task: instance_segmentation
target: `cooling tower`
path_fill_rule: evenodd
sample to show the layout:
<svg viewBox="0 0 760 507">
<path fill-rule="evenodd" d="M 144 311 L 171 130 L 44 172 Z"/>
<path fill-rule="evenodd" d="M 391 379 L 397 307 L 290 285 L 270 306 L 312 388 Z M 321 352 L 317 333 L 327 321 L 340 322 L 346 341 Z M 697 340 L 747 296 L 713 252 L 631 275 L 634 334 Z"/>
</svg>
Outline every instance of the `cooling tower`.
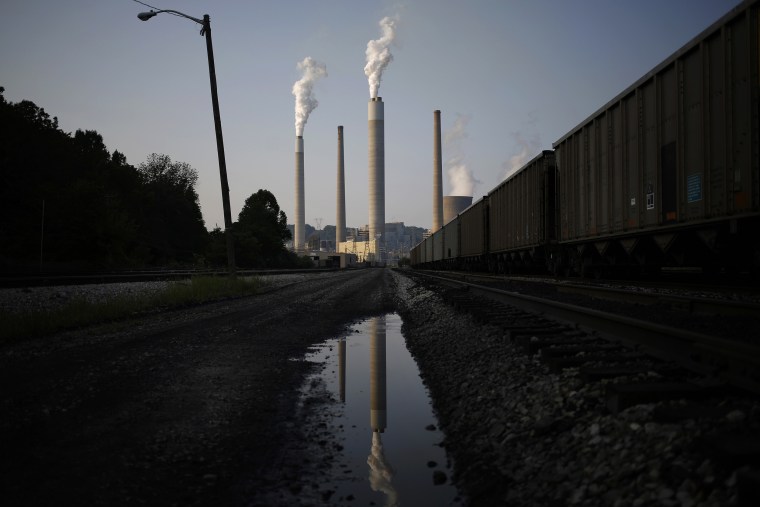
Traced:
<svg viewBox="0 0 760 507">
<path fill-rule="evenodd" d="M 336 236 L 335 245 L 337 250 L 340 243 L 345 241 L 346 222 L 345 207 L 345 190 L 344 167 L 344 153 L 343 130 L 343 126 L 338 126 L 337 170 L 337 197 Z"/>
<path fill-rule="evenodd" d="M 434 138 L 433 161 L 433 224 L 431 232 L 439 230 L 443 225 L 443 208 L 442 185 L 442 159 L 441 136 L 441 121 L 440 110 L 434 110 Z"/>
<path fill-rule="evenodd" d="M 305 208 L 304 185 L 304 148 L 302 136 L 297 136 L 295 144 L 295 211 L 294 234 L 293 242 L 294 250 L 299 253 L 304 251 L 305 235 Z"/>
<path fill-rule="evenodd" d="M 460 213 L 472 204 L 473 196 L 443 196 L 443 223 L 446 224 L 455 218 Z"/>
<path fill-rule="evenodd" d="M 368 151 L 369 193 L 369 234 L 370 240 L 378 238 L 378 251 L 383 252 L 382 246 L 385 242 L 385 201 L 384 178 L 384 105 L 380 96 L 369 100 L 368 106 L 368 130 L 369 134 Z"/>
</svg>

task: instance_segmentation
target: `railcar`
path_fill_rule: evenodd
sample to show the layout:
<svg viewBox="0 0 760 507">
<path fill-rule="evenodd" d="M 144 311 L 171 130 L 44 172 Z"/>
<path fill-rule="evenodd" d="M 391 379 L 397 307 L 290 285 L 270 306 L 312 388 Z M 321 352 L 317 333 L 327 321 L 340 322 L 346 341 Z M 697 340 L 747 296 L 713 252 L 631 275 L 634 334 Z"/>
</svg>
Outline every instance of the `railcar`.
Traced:
<svg viewBox="0 0 760 507">
<path fill-rule="evenodd" d="M 743 2 L 553 144 L 554 151 L 544 151 L 445 226 L 441 233 L 439 260 L 447 259 L 445 265 L 464 269 L 506 271 L 529 268 L 574 274 L 595 275 L 656 271 L 666 267 L 698 267 L 707 272 L 720 269 L 760 272 L 760 0 Z M 433 240 L 429 238 L 419 245 L 418 265 L 433 265 Z M 456 238 L 446 239 L 449 230 Z"/>
<path fill-rule="evenodd" d="M 423 250 L 423 263 L 432 265 L 433 259 L 433 240 L 429 237 L 424 240 L 422 244 Z"/>
<path fill-rule="evenodd" d="M 488 266 L 488 197 L 485 196 L 459 214 L 457 218 L 459 222 L 459 233 L 460 257 L 459 268 L 467 270 L 486 270 Z"/>
<path fill-rule="evenodd" d="M 434 265 L 442 267 L 444 256 L 444 241 L 445 227 L 444 227 L 434 232 L 429 238 L 432 242 L 433 255 L 432 258 Z"/>
<path fill-rule="evenodd" d="M 454 219 L 444 226 L 443 249 L 442 258 L 443 256 L 443 267 L 447 267 L 453 269 L 459 267 L 459 231 L 460 227 L 459 214 Z"/>
<path fill-rule="evenodd" d="M 565 269 L 576 272 L 659 269 L 664 266 L 697 266 L 709 270 L 722 267 L 758 266 L 760 220 L 760 137 L 757 117 L 760 112 L 758 63 L 760 59 L 758 24 L 760 17 L 757 2 L 747 2 L 729 13 L 553 144 L 560 173 L 560 239 Z"/>
<path fill-rule="evenodd" d="M 509 272 L 542 270 L 556 259 L 557 229 L 557 169 L 553 151 L 547 150 L 542 152 L 488 193 L 488 255 L 490 271 Z"/>
</svg>

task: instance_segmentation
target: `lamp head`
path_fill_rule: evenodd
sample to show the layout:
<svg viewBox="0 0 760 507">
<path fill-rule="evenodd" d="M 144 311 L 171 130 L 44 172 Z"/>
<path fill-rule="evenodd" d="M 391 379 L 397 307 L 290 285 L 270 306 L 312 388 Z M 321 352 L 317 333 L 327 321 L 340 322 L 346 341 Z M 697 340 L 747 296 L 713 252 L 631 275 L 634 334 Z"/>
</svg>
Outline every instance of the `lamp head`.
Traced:
<svg viewBox="0 0 760 507">
<path fill-rule="evenodd" d="M 152 11 L 148 11 L 150 12 L 143 12 L 138 14 L 137 16 L 140 20 L 145 21 L 146 21 L 155 16 L 156 16 L 156 12 Z"/>
</svg>

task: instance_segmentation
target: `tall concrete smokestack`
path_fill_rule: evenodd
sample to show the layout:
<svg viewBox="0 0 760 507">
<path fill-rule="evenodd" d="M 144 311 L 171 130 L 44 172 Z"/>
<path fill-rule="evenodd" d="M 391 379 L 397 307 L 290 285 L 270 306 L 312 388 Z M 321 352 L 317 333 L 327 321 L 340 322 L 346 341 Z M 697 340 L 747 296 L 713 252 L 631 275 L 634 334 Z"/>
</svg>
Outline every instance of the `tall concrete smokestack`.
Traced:
<svg viewBox="0 0 760 507">
<path fill-rule="evenodd" d="M 303 252 L 305 240 L 305 208 L 304 185 L 304 145 L 302 136 L 297 136 L 295 144 L 295 216 L 293 245 L 296 252 Z"/>
<path fill-rule="evenodd" d="M 368 104 L 368 129 L 369 133 L 368 154 L 369 184 L 369 239 L 373 240 L 379 237 L 378 250 L 382 251 L 379 247 L 385 243 L 385 196 L 384 173 L 384 104 L 381 97 L 371 98 Z"/>
<path fill-rule="evenodd" d="M 337 196 L 336 237 L 335 246 L 337 251 L 340 242 L 345 242 L 346 221 L 345 208 L 345 190 L 344 167 L 344 153 L 343 130 L 343 126 L 338 126 L 337 172 Z"/>
<path fill-rule="evenodd" d="M 433 170 L 433 221 L 432 232 L 439 230 L 443 225 L 443 211 L 442 176 L 442 158 L 441 135 L 441 114 L 440 110 L 434 110 L 434 137 Z"/>
</svg>

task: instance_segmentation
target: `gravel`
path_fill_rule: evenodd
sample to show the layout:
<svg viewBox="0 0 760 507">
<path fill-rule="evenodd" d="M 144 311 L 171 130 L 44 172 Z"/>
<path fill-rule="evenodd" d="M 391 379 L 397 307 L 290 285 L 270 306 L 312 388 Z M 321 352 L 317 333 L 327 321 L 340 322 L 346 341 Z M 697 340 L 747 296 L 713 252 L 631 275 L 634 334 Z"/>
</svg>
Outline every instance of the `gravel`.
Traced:
<svg viewBox="0 0 760 507">
<path fill-rule="evenodd" d="M 487 285 L 500 289 L 553 300 L 577 306 L 592 308 L 605 312 L 624 315 L 637 319 L 667 326 L 679 328 L 726 339 L 738 340 L 750 343 L 760 344 L 760 336 L 757 332 L 760 328 L 760 315 L 733 315 L 728 317 L 689 312 L 658 303 L 648 304 L 628 304 L 579 294 L 559 292 L 554 284 L 527 282 L 515 279 L 504 282 L 491 283 Z M 681 290 L 680 295 L 686 294 Z"/>
<path fill-rule="evenodd" d="M 739 396 L 708 400 L 695 405 L 682 400 L 634 406 L 614 416 L 606 410 L 604 394 L 607 383 L 645 379 L 630 377 L 583 385 L 574 369 L 552 374 L 537 358 L 528 356 L 506 341 L 498 328 L 479 325 L 468 316 L 455 313 L 434 292 L 406 278 L 398 277 L 398 304 L 409 349 L 418 362 L 446 437 L 445 447 L 455 460 L 455 482 L 462 487 L 473 505 L 600 505 L 631 506 L 646 505 L 717 506 L 737 504 L 737 476 L 744 470 L 738 463 L 718 463 L 704 451 L 702 442 L 714 434 L 760 434 L 760 405 L 753 399 Z M 643 376 L 657 377 L 655 371 Z M 663 414 L 679 414 L 674 419 Z"/>
<path fill-rule="evenodd" d="M 148 282 L 113 283 L 85 285 L 68 285 L 45 287 L 6 288 L 0 290 L 0 311 L 6 311 L 12 313 L 40 310 L 54 310 L 62 307 L 76 299 L 82 299 L 91 303 L 107 300 L 123 296 L 147 296 L 158 293 L 166 289 L 173 282 L 163 281 Z"/>
<path fill-rule="evenodd" d="M 111 283 L 79 285 L 67 285 L 43 287 L 5 288 L 0 289 L 0 310 L 12 313 L 18 313 L 39 310 L 54 310 L 62 307 L 74 300 L 82 300 L 92 303 L 100 302 L 126 296 L 147 297 L 162 292 L 172 284 L 187 284 L 190 280 L 160 281 Z M 262 275 L 258 277 L 269 290 L 279 288 L 308 279 L 317 279 L 329 277 L 330 273 L 320 272 L 274 275 Z"/>
</svg>

